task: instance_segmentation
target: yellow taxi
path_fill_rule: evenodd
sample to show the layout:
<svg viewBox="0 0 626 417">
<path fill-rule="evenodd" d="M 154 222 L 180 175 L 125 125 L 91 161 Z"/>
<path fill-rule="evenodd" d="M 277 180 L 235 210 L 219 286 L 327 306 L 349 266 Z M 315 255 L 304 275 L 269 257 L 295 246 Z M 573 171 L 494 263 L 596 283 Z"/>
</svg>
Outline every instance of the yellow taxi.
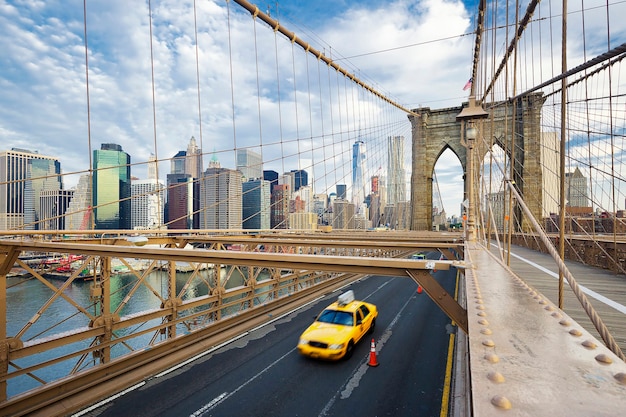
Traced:
<svg viewBox="0 0 626 417">
<path fill-rule="evenodd" d="M 338 297 L 337 301 L 331 304 L 322 311 L 315 320 L 301 335 L 297 346 L 299 353 L 308 357 L 333 360 L 350 357 L 355 344 L 359 342 L 365 334 L 374 330 L 378 311 L 375 305 L 362 301 L 355 300 L 354 291 L 350 290 Z"/>
</svg>

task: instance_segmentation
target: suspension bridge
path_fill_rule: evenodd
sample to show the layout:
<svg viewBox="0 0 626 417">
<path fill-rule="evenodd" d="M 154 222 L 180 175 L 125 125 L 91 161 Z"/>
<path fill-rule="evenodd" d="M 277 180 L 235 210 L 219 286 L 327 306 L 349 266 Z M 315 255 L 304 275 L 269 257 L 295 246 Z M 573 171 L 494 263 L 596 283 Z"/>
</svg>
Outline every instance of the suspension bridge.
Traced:
<svg viewBox="0 0 626 417">
<path fill-rule="evenodd" d="M 176 7 L 156 1 L 127 7 L 139 30 L 129 37 L 103 25 L 102 15 L 120 11 L 77 1 L 67 14 L 71 48 L 60 60 L 73 62 L 63 96 L 74 111 L 71 125 L 87 129 L 81 144 L 49 157 L 26 149 L 23 141 L 0 153 L 0 350 L 0 415 L 99 415 L 109 407 L 136 407 L 135 413 L 208 415 L 218 409 L 254 401 L 268 415 L 289 415 L 305 405 L 300 399 L 287 408 L 299 380 L 310 393 L 326 383 L 336 368 L 288 362 L 298 375 L 276 374 L 288 383 L 254 387 L 283 393 L 278 406 L 271 394 L 234 399 L 293 352 L 296 341 L 275 340 L 277 356 L 255 360 L 259 371 L 229 391 L 213 393 L 206 384 L 197 390 L 210 398 L 181 398 L 191 389 L 153 382 L 243 340 L 254 354 L 274 349 L 253 347 L 255 331 L 294 322 L 289 334 L 302 325 L 297 313 L 350 285 L 359 288 L 395 317 L 382 317 L 374 335 L 381 352 L 403 336 L 395 322 L 423 304 L 400 303 L 398 294 L 417 301 L 415 288 L 423 289 L 440 318 L 429 323 L 419 315 L 402 325 L 438 337 L 442 347 L 428 351 L 443 364 L 432 377 L 437 413 L 442 416 L 543 415 L 618 416 L 626 406 L 625 250 L 623 137 L 625 108 L 621 64 L 626 54 L 623 23 L 615 20 L 626 10 L 623 2 L 478 2 L 470 32 L 437 42 L 474 38 L 466 95 L 445 107 L 408 105 L 384 92 L 332 46 L 325 44 L 304 24 L 244 0 L 220 2 L 190 1 Z M 360 405 L 382 407 L 369 387 L 374 370 L 344 365 L 346 383 L 305 403 L 314 415 L 337 414 L 361 385 Z M 439 161 L 451 154 L 458 162 L 459 232 L 440 216 L 451 193 Z M 23 18 L 7 26 L 17 34 L 23 25 L 38 36 L 54 34 L 58 19 L 8 4 L 5 14 Z M 120 37 L 132 50 L 133 80 L 115 77 L 128 62 L 104 48 Z M 402 409 L 409 416 L 420 408 L 406 397 L 376 412 Z M 148 410 L 147 402 L 161 390 L 169 411 Z M 13 42 L 7 56 L 29 50 L 30 36 Z M 398 368 L 411 369 L 416 357 L 409 354 L 394 360 Z M 222 365 L 217 363 L 190 379 L 200 381 Z M 228 376 L 248 368 L 234 357 Z M 189 137 L 188 126 L 194 127 L 190 143 L 174 143 L 172 136 Z M 21 81 L 6 76 L 7 92 Z M 162 95 L 172 87 L 181 102 Z M 99 400 L 114 401 L 98 412 Z M 305 381 L 301 373 L 320 378 Z"/>
</svg>

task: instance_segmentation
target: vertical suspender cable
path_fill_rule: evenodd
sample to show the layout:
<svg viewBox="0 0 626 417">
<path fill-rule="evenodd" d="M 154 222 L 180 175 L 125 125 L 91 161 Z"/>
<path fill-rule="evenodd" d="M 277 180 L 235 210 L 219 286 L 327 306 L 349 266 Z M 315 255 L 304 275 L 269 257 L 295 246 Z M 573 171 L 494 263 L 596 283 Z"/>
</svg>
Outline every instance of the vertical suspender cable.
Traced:
<svg viewBox="0 0 626 417">
<path fill-rule="evenodd" d="M 559 255 L 561 260 L 564 260 L 564 252 L 565 244 L 564 239 L 565 217 L 566 213 L 565 208 L 565 169 L 566 131 L 566 122 L 567 78 L 563 77 L 561 81 L 561 125 L 560 148 L 560 194 L 559 237 Z M 567 70 L 567 57 L 566 52 L 567 42 L 567 0 L 563 0 L 562 5 L 563 9 L 562 14 L 562 41 L 561 48 L 562 52 L 561 59 L 561 69 L 564 74 Z M 563 296 L 564 278 L 563 273 L 559 270 L 558 297 L 558 307 L 563 309 Z"/>
</svg>

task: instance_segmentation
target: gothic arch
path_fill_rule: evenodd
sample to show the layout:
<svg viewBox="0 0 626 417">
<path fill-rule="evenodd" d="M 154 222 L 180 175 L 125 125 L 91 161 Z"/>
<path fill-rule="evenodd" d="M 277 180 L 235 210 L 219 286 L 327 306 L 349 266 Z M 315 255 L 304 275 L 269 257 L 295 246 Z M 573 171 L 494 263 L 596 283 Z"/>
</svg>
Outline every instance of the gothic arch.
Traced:
<svg viewBox="0 0 626 417">
<path fill-rule="evenodd" d="M 411 230 L 432 230 L 432 178 L 436 162 L 446 149 L 451 149 L 460 160 L 463 171 L 464 182 L 467 182 L 467 150 L 460 141 L 461 122 L 456 118 L 464 106 L 435 110 L 424 108 L 415 109 L 408 117 L 412 125 L 412 163 L 411 186 Z M 480 138 L 492 138 L 502 146 L 511 136 L 510 130 L 511 123 L 515 122 L 515 153 L 513 157 L 515 165 L 515 183 L 521 195 L 526 191 L 532 195 L 541 195 L 542 176 L 540 159 L 541 151 L 541 109 L 545 99 L 540 92 L 517 100 L 514 107 L 512 102 L 483 106 L 493 117 L 482 122 Z M 534 199 L 529 207 L 537 219 L 541 219 L 541 201 Z M 475 157 L 481 162 L 488 150 L 478 139 Z"/>
</svg>

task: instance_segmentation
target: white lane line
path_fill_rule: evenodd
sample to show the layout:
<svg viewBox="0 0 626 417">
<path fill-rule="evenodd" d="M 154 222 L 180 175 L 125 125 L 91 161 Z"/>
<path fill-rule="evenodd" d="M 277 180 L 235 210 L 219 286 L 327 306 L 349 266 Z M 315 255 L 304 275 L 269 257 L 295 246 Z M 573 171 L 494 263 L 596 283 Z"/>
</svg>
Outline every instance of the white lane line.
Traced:
<svg viewBox="0 0 626 417">
<path fill-rule="evenodd" d="M 367 363 L 367 359 L 370 355 L 369 351 L 366 357 L 359 366 L 328 402 L 318 415 L 318 417 L 322 417 L 327 416 L 330 410 L 338 398 L 345 399 L 349 398 L 352 393 L 359 385 L 362 378 L 370 367 Z M 376 351 L 380 352 L 387 341 L 388 341 L 392 334 L 392 329 L 398 321 L 401 315 L 411 300 L 416 295 L 412 294 L 407 300 L 400 310 L 385 330 L 376 344 Z M 379 287 L 374 293 L 381 289 L 387 282 Z"/>
<path fill-rule="evenodd" d="M 220 395 L 195 412 L 190 415 L 190 417 L 198 417 L 202 415 L 203 413 L 207 411 L 215 405 L 222 401 L 228 394 L 229 393 L 225 392 Z"/>
<path fill-rule="evenodd" d="M 224 393 L 214 399 L 209 403 L 205 405 L 195 412 L 189 416 L 191 417 L 201 417 L 207 412 L 211 410 L 222 402 L 230 397 L 235 394 L 274 366 L 281 361 L 290 354 L 296 350 L 296 348 L 292 348 L 292 349 L 276 360 L 269 365 L 230 393 Z"/>
<path fill-rule="evenodd" d="M 584 286 L 579 284 L 579 286 L 584 293 L 589 296 L 613 308 L 622 314 L 626 314 L 626 306 L 625 306 L 598 293 Z M 553 272 L 540 265 L 537 264 L 512 252 L 511 251 L 511 255 L 518 259 L 555 278 L 558 278 L 558 273 Z M 493 247 L 496 245 L 492 243 Z"/>
<path fill-rule="evenodd" d="M 143 381 L 126 389 L 120 392 L 97 403 L 85 409 L 84 409 L 77 413 L 72 415 L 72 417 L 79 417 L 84 415 L 122 396 L 129 392 L 139 388 L 147 383 Z"/>
</svg>

